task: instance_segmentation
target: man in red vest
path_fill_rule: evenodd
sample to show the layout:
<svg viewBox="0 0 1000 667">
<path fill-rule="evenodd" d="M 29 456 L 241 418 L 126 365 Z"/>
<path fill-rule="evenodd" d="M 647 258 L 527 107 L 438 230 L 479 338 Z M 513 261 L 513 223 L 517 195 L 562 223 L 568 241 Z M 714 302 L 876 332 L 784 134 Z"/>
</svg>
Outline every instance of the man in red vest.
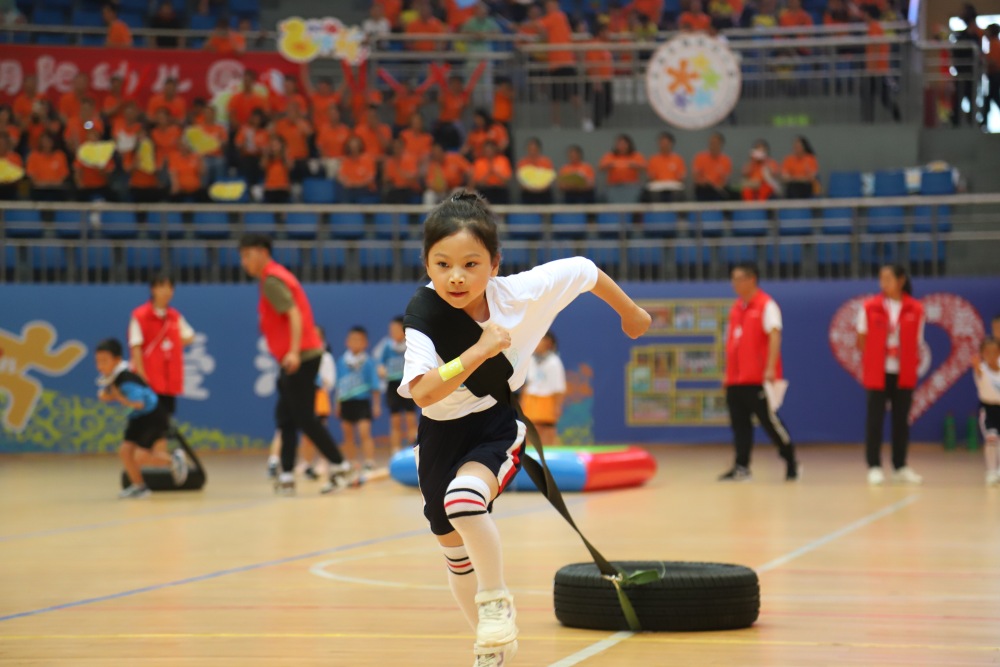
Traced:
<svg viewBox="0 0 1000 667">
<path fill-rule="evenodd" d="M 332 464 L 330 481 L 321 491 L 327 493 L 348 486 L 349 463 L 345 461 L 334 439 L 315 413 L 316 381 L 324 346 L 317 332 L 310 304 L 300 283 L 293 274 L 272 259 L 270 238 L 259 234 L 249 234 L 240 240 L 241 265 L 248 274 L 260 282 L 260 297 L 258 306 L 259 326 L 271 353 L 282 368 L 277 382 L 278 400 L 275 417 L 281 436 L 281 472 L 275 486 L 276 491 L 284 496 L 295 493 L 294 470 L 299 431 L 303 432 Z"/>
<path fill-rule="evenodd" d="M 794 445 L 783 422 L 769 404 L 763 385 L 783 378 L 780 351 L 782 323 L 780 309 L 770 296 L 758 288 L 758 271 L 755 265 L 747 263 L 735 266 L 731 273 L 731 283 L 737 298 L 730 311 L 726 347 L 726 369 L 724 382 L 736 454 L 734 468 L 719 477 L 720 481 L 747 481 L 751 480 L 750 461 L 753 438 L 752 416 L 756 415 L 758 420 L 786 463 L 786 481 L 798 480 L 799 467 L 795 457 Z"/>
<path fill-rule="evenodd" d="M 173 279 L 167 274 L 155 275 L 150 284 L 150 300 L 133 310 L 128 328 L 128 342 L 131 353 L 132 370 L 145 381 L 157 395 L 159 408 L 167 414 L 167 420 L 175 414 L 177 397 L 184 393 L 184 380 L 183 348 L 194 340 L 195 332 L 183 316 L 169 305 L 175 292 Z M 181 484 L 186 476 L 187 462 L 182 449 L 176 449 L 173 455 L 174 467 L 178 472 L 175 476 Z M 165 446 L 167 432 L 153 446 L 158 449 Z"/>
</svg>

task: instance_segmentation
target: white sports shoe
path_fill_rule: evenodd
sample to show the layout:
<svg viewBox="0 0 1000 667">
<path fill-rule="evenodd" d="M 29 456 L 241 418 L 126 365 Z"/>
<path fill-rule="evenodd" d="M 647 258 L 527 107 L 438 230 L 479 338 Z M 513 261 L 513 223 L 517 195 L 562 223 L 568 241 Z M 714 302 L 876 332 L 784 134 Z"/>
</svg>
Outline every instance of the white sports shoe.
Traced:
<svg viewBox="0 0 1000 667">
<path fill-rule="evenodd" d="M 121 491 L 118 496 L 119 499 L 140 499 L 149 497 L 151 493 L 150 489 L 144 484 L 140 485 L 132 484 Z"/>
<path fill-rule="evenodd" d="M 518 643 L 516 640 L 501 647 L 482 647 L 477 644 L 474 647 L 474 652 L 476 656 L 476 660 L 473 667 L 503 667 L 508 664 L 516 655 L 518 648 Z"/>
<path fill-rule="evenodd" d="M 985 481 L 987 486 L 996 486 L 1000 485 L 1000 472 L 996 471 L 988 471 L 986 475 Z"/>
<path fill-rule="evenodd" d="M 922 484 L 923 479 L 921 475 L 917 474 L 913 469 L 908 466 L 903 467 L 894 471 L 892 477 L 892 481 L 897 484 L 904 484 L 917 485 Z"/>
<path fill-rule="evenodd" d="M 885 480 L 885 476 L 881 467 L 871 467 L 868 471 L 868 484 L 872 486 L 878 486 L 884 484 Z"/>
<path fill-rule="evenodd" d="M 171 472 L 174 483 L 179 486 L 183 485 L 187 480 L 189 472 L 188 462 L 183 450 L 179 448 L 173 451 L 171 458 Z"/>
<path fill-rule="evenodd" d="M 477 644 L 482 648 L 497 647 L 512 643 L 518 637 L 518 629 L 515 624 L 516 612 L 514 607 L 512 594 L 505 590 L 482 591 L 476 595 L 475 601 L 478 606 Z"/>
</svg>

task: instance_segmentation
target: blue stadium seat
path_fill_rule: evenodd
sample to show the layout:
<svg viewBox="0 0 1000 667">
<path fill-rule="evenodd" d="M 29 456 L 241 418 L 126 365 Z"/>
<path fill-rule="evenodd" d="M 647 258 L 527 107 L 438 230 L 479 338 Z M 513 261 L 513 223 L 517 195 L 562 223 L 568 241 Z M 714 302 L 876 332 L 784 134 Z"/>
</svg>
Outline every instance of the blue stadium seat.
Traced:
<svg viewBox="0 0 1000 667">
<path fill-rule="evenodd" d="M 733 211 L 732 230 L 734 236 L 762 236 L 767 234 L 769 225 L 769 216 L 768 211 L 760 209 L 738 209 Z"/>
<path fill-rule="evenodd" d="M 510 248 L 502 247 L 501 274 L 507 274 L 524 270 L 528 268 L 532 265 L 531 256 L 531 251 L 527 248 Z"/>
<path fill-rule="evenodd" d="M 292 212 L 287 214 L 285 221 L 285 227 L 288 238 L 293 239 L 316 239 L 320 222 L 320 215 L 312 212 Z"/>
<path fill-rule="evenodd" d="M 832 207 L 823 209 L 823 224 L 821 228 L 822 233 L 829 235 L 834 235 L 849 234 L 853 231 L 854 223 L 854 213 L 853 209 L 846 207 Z"/>
<path fill-rule="evenodd" d="M 757 262 L 756 247 L 748 245 L 727 245 L 722 247 L 722 255 L 724 263 L 731 266 L 743 262 Z"/>
<path fill-rule="evenodd" d="M 583 254 L 594 262 L 598 266 L 606 271 L 610 270 L 615 272 L 621 262 L 620 251 L 619 247 L 595 246 L 591 246 L 586 248 Z"/>
<path fill-rule="evenodd" d="M 89 33 L 80 35 L 80 46 L 97 47 L 104 46 L 106 39 L 106 35 L 97 33 Z"/>
<path fill-rule="evenodd" d="M 838 266 L 848 266 L 851 262 L 851 247 L 849 243 L 843 242 L 834 242 L 830 243 L 818 243 L 816 247 L 816 252 L 818 264 L 825 267 Z"/>
<path fill-rule="evenodd" d="M 330 224 L 332 238 L 341 239 L 355 240 L 363 238 L 365 233 L 364 224 L 364 214 L 357 212 L 338 212 L 332 214 Z"/>
<path fill-rule="evenodd" d="M 681 266 L 690 267 L 698 264 L 707 265 L 711 262 L 711 248 L 706 246 L 700 248 L 696 245 L 679 244 L 674 247 L 677 264 Z"/>
<path fill-rule="evenodd" d="M 832 198 L 853 198 L 860 197 L 862 193 L 862 182 L 860 172 L 831 172 L 828 187 L 828 196 Z"/>
<path fill-rule="evenodd" d="M 598 236 L 601 238 L 618 238 L 620 234 L 620 230 L 624 225 L 626 232 L 630 226 L 631 218 L 631 213 L 611 212 L 603 212 L 597 214 L 596 223 Z"/>
<path fill-rule="evenodd" d="M 391 268 L 394 260 L 393 256 L 393 252 L 391 248 L 373 248 L 363 247 L 358 249 L 358 257 L 359 265 L 363 268 Z"/>
<path fill-rule="evenodd" d="M 322 267 L 328 270 L 344 268 L 346 261 L 346 253 L 343 248 L 323 247 L 315 247 L 312 249 L 311 260 L 313 267 Z"/>
<path fill-rule="evenodd" d="M 541 238 L 542 234 L 541 230 L 542 218 L 540 214 L 534 213 L 513 213 L 508 215 L 506 219 L 507 227 L 507 232 L 510 238 L 515 239 L 536 239 Z"/>
<path fill-rule="evenodd" d="M 197 238 L 210 239 L 216 239 L 227 238 L 230 234 L 228 214 L 221 211 L 200 211 L 195 213 L 193 218 L 194 226 L 194 233 Z"/>
<path fill-rule="evenodd" d="M 899 197 L 908 195 L 904 171 L 899 170 L 891 171 L 879 171 L 875 173 L 874 184 L 874 196 L 879 197 Z"/>
<path fill-rule="evenodd" d="M 120 11 L 126 11 L 132 13 L 148 14 L 150 9 L 150 2 L 147 0 L 120 0 L 119 5 Z M 184 3 L 175 3 L 175 10 L 179 12 L 184 12 Z"/>
<path fill-rule="evenodd" d="M 66 254 L 63 248 L 55 246 L 37 246 L 29 248 L 28 256 L 30 265 L 33 270 L 37 272 L 65 271 L 66 267 Z"/>
<path fill-rule="evenodd" d="M 650 244 L 646 245 L 629 247 L 627 251 L 627 258 L 631 276 L 637 273 L 658 272 L 666 262 L 665 255 L 667 250 L 666 246 L 659 244 Z"/>
<path fill-rule="evenodd" d="M 19 253 L 19 248 L 11 245 L 6 245 L 4 249 L 4 258 L 6 265 L 6 276 L 12 276 L 18 272 L 20 268 Z"/>
<path fill-rule="evenodd" d="M 556 213 L 552 215 L 553 234 L 555 238 L 583 238 L 586 233 L 584 228 L 586 224 L 586 214 L 582 213 Z M 568 226 L 574 226 L 579 228 L 571 231 L 559 229 Z"/>
<path fill-rule="evenodd" d="M 131 270 L 147 270 L 156 271 L 160 269 L 162 265 L 162 261 L 160 248 L 156 247 L 127 247 L 125 250 L 125 259 L 127 268 Z"/>
<path fill-rule="evenodd" d="M 304 203 L 309 204 L 332 204 L 336 202 L 336 196 L 334 184 L 331 180 L 319 178 L 308 178 L 303 181 L 302 188 L 302 198 Z"/>
<path fill-rule="evenodd" d="M 780 209 L 777 211 L 778 223 L 778 230 L 780 235 L 807 235 L 812 234 L 812 209 L 798 208 L 796 209 Z"/>
<path fill-rule="evenodd" d="M 196 13 L 190 17 L 190 30 L 214 30 L 217 20 L 217 18 L 211 15 L 204 15 Z"/>
<path fill-rule="evenodd" d="M 873 207 L 867 210 L 867 222 L 866 229 L 869 233 L 882 234 L 895 234 L 902 233 L 905 229 L 905 212 L 903 206 L 883 206 L 879 207 Z"/>
<path fill-rule="evenodd" d="M 952 228 L 951 206 L 919 206 L 914 209 L 914 219 L 912 231 L 916 233 L 932 233 L 935 229 L 939 232 L 949 232 Z M 909 254 L 911 262 L 925 262 L 944 261 L 946 252 L 946 244 L 943 240 L 937 242 L 937 252 L 935 257 L 934 247 L 934 241 L 909 241 Z"/>
<path fill-rule="evenodd" d="M 950 195 L 955 193 L 956 189 L 951 171 L 942 171 L 938 172 L 922 171 L 921 178 L 920 194 L 925 195 Z"/>
<path fill-rule="evenodd" d="M 273 257 L 276 261 L 296 273 L 303 264 L 303 259 L 302 252 L 297 248 L 292 248 L 284 246 L 275 246 L 273 249 Z M 237 260 L 236 265 L 239 266 L 239 252 L 235 252 Z M 233 250 L 228 247 L 223 250 Z"/>
<path fill-rule="evenodd" d="M 138 227 L 135 215 L 133 211 L 105 211 L 100 213 L 100 235 L 105 238 L 124 239 L 135 239 L 138 235 Z"/>
<path fill-rule="evenodd" d="M 189 269 L 207 267 L 209 265 L 207 248 L 200 246 L 192 247 L 175 247 L 171 248 L 169 253 L 170 265 L 174 268 Z"/>
<path fill-rule="evenodd" d="M 88 215 L 85 211 L 67 210 L 56 210 L 53 219 L 55 235 L 58 238 L 80 238 L 85 227 L 88 226 Z"/>
<path fill-rule="evenodd" d="M 72 12 L 72 24 L 78 27 L 97 28 L 104 27 L 105 25 L 101 12 L 89 10 L 78 7 Z"/>
<path fill-rule="evenodd" d="M 409 216 L 406 214 L 398 214 L 381 212 L 374 215 L 374 228 L 376 238 L 383 239 L 392 239 L 394 234 L 398 234 L 398 238 L 404 239 L 409 236 Z"/>
<path fill-rule="evenodd" d="M 160 238 L 165 231 L 167 239 L 176 239 L 183 238 L 185 234 L 185 226 L 182 213 L 178 211 L 167 211 L 164 218 L 162 213 L 149 213 L 147 216 L 147 229 L 150 236 L 154 238 Z"/>
<path fill-rule="evenodd" d="M 722 211 L 703 211 L 694 215 L 694 220 L 701 230 L 701 235 L 707 237 L 715 237 L 722 236 L 724 229 L 724 217 Z"/>
<path fill-rule="evenodd" d="M 642 235 L 646 238 L 663 238 L 676 236 L 678 219 L 677 214 L 671 211 L 654 211 L 644 213 L 642 218 L 643 226 Z"/>
<path fill-rule="evenodd" d="M 579 252 L 570 244 L 558 244 L 550 247 L 543 253 L 539 253 L 539 263 L 577 256 Z"/>
<path fill-rule="evenodd" d="M 38 238 L 43 236 L 44 230 L 39 211 L 32 209 L 4 210 L 2 217 L 6 236 L 13 238 Z"/>
<path fill-rule="evenodd" d="M 403 265 L 408 268 L 421 270 L 424 268 L 424 264 L 421 252 L 422 252 L 419 248 L 411 247 L 405 247 L 402 252 L 402 257 Z"/>
<path fill-rule="evenodd" d="M 36 8 L 31 16 L 31 22 L 40 25 L 51 25 L 55 26 L 68 25 L 67 14 L 64 10 L 60 9 L 40 8 Z"/>
<path fill-rule="evenodd" d="M 276 224 L 275 215 L 271 212 L 254 211 L 244 214 L 243 220 L 245 227 L 258 226 L 268 228 L 273 231 Z"/>
<path fill-rule="evenodd" d="M 799 243 L 784 244 L 779 245 L 776 250 L 773 245 L 766 246 L 765 256 L 769 264 L 777 264 L 787 267 L 797 267 L 801 266 L 803 257 L 803 246 Z"/>
<path fill-rule="evenodd" d="M 112 248 L 108 246 L 89 246 L 85 248 L 77 248 L 75 254 L 77 266 L 82 270 L 85 262 L 87 272 L 100 271 L 106 271 L 110 270 L 114 262 Z"/>
<path fill-rule="evenodd" d="M 229 0 L 228 6 L 230 11 L 233 16 L 242 17 L 258 17 L 260 14 L 260 0 Z"/>
</svg>

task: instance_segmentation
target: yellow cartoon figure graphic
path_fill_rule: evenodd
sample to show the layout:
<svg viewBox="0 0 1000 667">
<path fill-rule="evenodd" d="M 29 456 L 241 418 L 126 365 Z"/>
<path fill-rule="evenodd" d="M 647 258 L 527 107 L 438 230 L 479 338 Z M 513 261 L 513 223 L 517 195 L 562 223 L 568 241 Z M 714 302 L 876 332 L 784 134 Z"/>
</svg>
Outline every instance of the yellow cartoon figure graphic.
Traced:
<svg viewBox="0 0 1000 667">
<path fill-rule="evenodd" d="M 57 349 L 53 348 L 57 335 L 50 323 L 41 321 L 32 321 L 23 326 L 20 337 L 0 328 L 0 392 L 8 396 L 7 407 L 0 421 L 5 429 L 16 432 L 22 431 L 26 426 L 43 391 L 42 383 L 26 375 L 33 370 L 52 376 L 63 375 L 73 368 L 86 352 L 86 347 L 78 341 L 67 342 Z"/>
<path fill-rule="evenodd" d="M 297 16 L 279 22 L 279 36 L 278 47 L 279 51 L 286 59 L 296 63 L 306 63 L 311 61 L 319 55 L 320 47 L 312 38 L 308 31 L 306 22 Z"/>
</svg>

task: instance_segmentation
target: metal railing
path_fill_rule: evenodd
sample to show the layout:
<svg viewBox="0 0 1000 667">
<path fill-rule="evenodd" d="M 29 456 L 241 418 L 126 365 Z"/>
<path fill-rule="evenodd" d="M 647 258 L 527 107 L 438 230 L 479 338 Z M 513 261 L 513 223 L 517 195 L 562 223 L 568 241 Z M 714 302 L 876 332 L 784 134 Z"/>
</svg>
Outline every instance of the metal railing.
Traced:
<svg viewBox="0 0 1000 667">
<path fill-rule="evenodd" d="M 758 203 L 730 202 L 627 205 L 496 206 L 502 228 L 505 272 L 518 271 L 554 258 L 578 254 L 588 256 L 616 278 L 645 281 L 723 279 L 736 261 L 757 261 L 767 278 L 868 276 L 883 262 L 902 262 L 917 275 L 996 275 L 1000 253 L 1000 195 L 954 195 L 777 201 Z M 419 223 L 428 208 L 421 206 L 280 206 L 8 204 L 0 223 L 0 282 L 123 283 L 144 282 L 155 272 L 168 269 L 181 281 L 232 283 L 245 280 L 239 265 L 237 241 L 243 233 L 260 232 L 274 237 L 276 258 L 308 281 L 414 281 L 423 277 Z M 24 222 L 36 213 L 44 223 Z"/>
</svg>

